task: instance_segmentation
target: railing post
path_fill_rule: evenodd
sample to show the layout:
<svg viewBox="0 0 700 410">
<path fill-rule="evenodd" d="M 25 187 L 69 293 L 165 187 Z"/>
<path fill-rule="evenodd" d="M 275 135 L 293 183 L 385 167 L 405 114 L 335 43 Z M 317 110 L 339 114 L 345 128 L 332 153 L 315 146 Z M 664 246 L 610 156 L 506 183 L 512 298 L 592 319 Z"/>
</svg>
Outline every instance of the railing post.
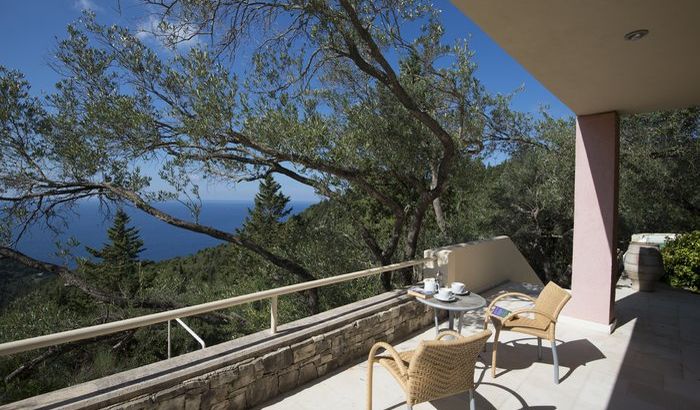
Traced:
<svg viewBox="0 0 700 410">
<path fill-rule="evenodd" d="M 188 326 L 179 318 L 176 318 L 175 321 L 189 333 L 200 345 L 203 350 L 206 346 L 205 342 Z"/>
<path fill-rule="evenodd" d="M 278 313 L 278 296 L 273 296 L 269 299 L 271 300 L 270 309 L 270 322 L 271 324 L 270 329 L 272 334 L 277 333 Z"/>
<path fill-rule="evenodd" d="M 167 356 L 169 360 L 171 357 L 171 320 L 168 320 L 167 323 Z"/>
</svg>

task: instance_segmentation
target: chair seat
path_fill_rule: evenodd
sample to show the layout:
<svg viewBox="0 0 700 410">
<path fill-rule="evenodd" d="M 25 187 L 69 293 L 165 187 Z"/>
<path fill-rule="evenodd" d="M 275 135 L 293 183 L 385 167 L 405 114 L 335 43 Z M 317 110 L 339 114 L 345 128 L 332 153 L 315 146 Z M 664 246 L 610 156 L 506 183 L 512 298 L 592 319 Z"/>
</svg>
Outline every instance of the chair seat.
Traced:
<svg viewBox="0 0 700 410">
<path fill-rule="evenodd" d="M 513 331 L 526 334 L 544 339 L 549 340 L 553 339 L 555 337 L 551 333 L 546 331 L 535 328 L 529 327 L 504 327 L 503 330 Z"/>
<path fill-rule="evenodd" d="M 547 339 L 551 338 L 550 325 L 552 323 L 545 319 L 539 318 L 534 319 L 517 315 L 504 323 L 500 317 L 491 315 L 491 321 L 499 324 L 501 330 L 505 330 L 519 332 Z"/>
<path fill-rule="evenodd" d="M 535 319 L 530 318 L 521 316 L 515 316 L 502 325 L 504 325 L 504 327 L 511 328 L 519 327 L 536 329 L 544 331 L 550 326 L 551 322 L 545 318 L 540 317 Z"/>
<path fill-rule="evenodd" d="M 408 375 L 402 375 L 396 362 L 392 357 L 382 355 L 377 358 L 379 364 L 386 368 L 399 382 L 404 390 L 407 390 Z M 415 351 L 411 350 L 412 351 L 407 351 L 397 352 L 402 361 L 405 367 L 408 368 L 411 359 Z"/>
<path fill-rule="evenodd" d="M 486 312 L 484 327 L 491 321 L 496 329 L 492 353 L 491 375 L 496 378 L 496 372 L 498 341 L 501 330 L 507 330 L 530 335 L 538 338 L 538 359 L 541 359 L 541 339 L 550 340 L 553 360 L 555 385 L 559 383 L 558 368 L 558 358 L 556 352 L 556 342 L 555 331 L 557 318 L 564 306 L 571 298 L 571 294 L 550 280 L 535 300 L 529 295 L 518 292 L 508 292 L 500 295 L 493 299 Z M 514 314 L 506 319 L 491 314 L 498 301 L 510 298 L 528 299 L 533 302 L 532 307 L 513 310 Z"/>
</svg>

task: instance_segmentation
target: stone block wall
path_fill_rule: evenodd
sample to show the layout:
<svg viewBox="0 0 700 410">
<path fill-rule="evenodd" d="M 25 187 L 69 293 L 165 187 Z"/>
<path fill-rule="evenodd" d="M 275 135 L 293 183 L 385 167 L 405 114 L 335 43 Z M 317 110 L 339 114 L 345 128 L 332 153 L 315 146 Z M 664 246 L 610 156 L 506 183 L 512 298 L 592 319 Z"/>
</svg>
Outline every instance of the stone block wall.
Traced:
<svg viewBox="0 0 700 410">
<path fill-rule="evenodd" d="M 395 342 L 403 340 L 413 333 L 423 329 L 433 322 L 433 310 L 409 298 L 401 298 L 401 303 L 334 328 L 325 329 L 288 345 L 278 346 L 271 351 L 258 354 L 208 373 L 182 381 L 173 387 L 143 395 L 113 405 L 112 408 L 127 409 L 244 409 L 257 405 L 324 375 L 333 370 L 366 357 L 372 345 L 378 341 Z"/>
</svg>

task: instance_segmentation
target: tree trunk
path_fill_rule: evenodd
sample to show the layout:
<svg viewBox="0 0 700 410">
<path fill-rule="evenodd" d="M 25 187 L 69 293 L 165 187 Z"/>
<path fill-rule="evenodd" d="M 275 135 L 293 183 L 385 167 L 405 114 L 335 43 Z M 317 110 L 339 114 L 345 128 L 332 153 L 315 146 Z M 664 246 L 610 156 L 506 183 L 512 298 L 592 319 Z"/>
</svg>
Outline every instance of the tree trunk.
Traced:
<svg viewBox="0 0 700 410">
<path fill-rule="evenodd" d="M 402 217 L 400 224 L 395 225 L 392 241 L 387 249 L 382 249 L 370 231 L 364 225 L 359 225 L 361 236 L 367 246 L 377 261 L 383 266 L 391 265 L 391 259 L 397 244 L 403 219 Z M 382 286 L 385 291 L 389 291 L 393 289 L 392 282 L 392 272 L 385 272 L 379 275 Z"/>
<path fill-rule="evenodd" d="M 432 201 L 436 222 L 443 236 L 447 236 L 447 229 L 443 211 L 441 204 L 441 200 L 439 196 Z M 430 189 L 432 190 L 436 188 L 438 184 L 437 166 L 431 163 L 431 182 Z"/>
<path fill-rule="evenodd" d="M 405 256 L 407 260 L 415 258 L 417 249 L 417 244 L 427 208 L 432 201 L 430 194 L 423 193 L 414 212 L 412 222 L 407 232 L 407 235 L 405 247 Z M 404 285 L 409 285 L 413 283 L 414 279 L 412 270 L 407 269 L 402 272 L 402 280 Z"/>
<path fill-rule="evenodd" d="M 315 289 L 310 289 L 304 293 L 306 294 L 307 302 L 311 315 L 316 314 L 320 312 L 319 300 L 318 289 L 314 288 Z"/>
<path fill-rule="evenodd" d="M 437 198 L 433 200 L 433 207 L 437 224 L 443 236 L 447 237 L 447 230 L 446 223 L 443 212 L 441 204 L 441 198 Z"/>
<path fill-rule="evenodd" d="M 383 288 L 385 291 L 389 291 L 393 289 L 392 280 L 393 273 L 391 272 L 385 272 L 381 274 L 381 281 Z M 383 257 L 381 261 L 381 265 L 384 266 L 391 264 L 391 260 L 389 258 Z"/>
</svg>

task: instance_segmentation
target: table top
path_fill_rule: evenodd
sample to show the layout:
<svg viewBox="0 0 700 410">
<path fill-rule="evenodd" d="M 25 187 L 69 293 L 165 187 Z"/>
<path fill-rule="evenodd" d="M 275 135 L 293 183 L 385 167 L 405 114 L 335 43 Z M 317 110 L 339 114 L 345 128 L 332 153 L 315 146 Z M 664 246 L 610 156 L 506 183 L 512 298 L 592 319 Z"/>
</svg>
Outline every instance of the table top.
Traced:
<svg viewBox="0 0 700 410">
<path fill-rule="evenodd" d="M 465 311 L 477 309 L 487 306 L 484 297 L 472 292 L 468 295 L 460 296 L 456 296 L 457 300 L 450 302 L 443 302 L 433 297 L 428 299 L 415 298 L 420 302 L 432 307 L 452 311 Z"/>
</svg>

